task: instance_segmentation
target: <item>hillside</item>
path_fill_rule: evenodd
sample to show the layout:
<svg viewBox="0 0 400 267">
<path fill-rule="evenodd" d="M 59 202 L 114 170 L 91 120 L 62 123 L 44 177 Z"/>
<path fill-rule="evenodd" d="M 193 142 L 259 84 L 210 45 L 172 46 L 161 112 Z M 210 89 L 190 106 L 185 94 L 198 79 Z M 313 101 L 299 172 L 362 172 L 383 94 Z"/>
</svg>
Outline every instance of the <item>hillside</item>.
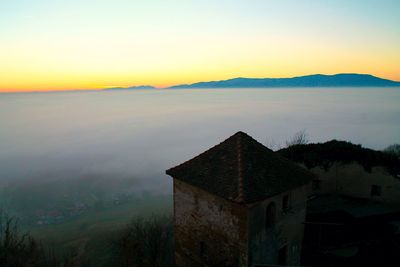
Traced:
<svg viewBox="0 0 400 267">
<path fill-rule="evenodd" d="M 258 88 L 291 87 L 367 87 L 371 87 L 400 86 L 400 82 L 384 79 L 366 74 L 341 74 L 329 75 L 316 74 L 312 75 L 302 76 L 290 78 L 239 78 L 217 81 L 201 82 L 189 84 L 176 85 L 168 88 L 247 88 Z"/>
<path fill-rule="evenodd" d="M 349 142 L 333 140 L 323 143 L 299 145 L 295 145 L 279 150 L 278 153 L 292 161 L 304 164 L 308 168 L 312 168 L 318 166 L 327 169 L 335 162 L 350 163 L 355 162 L 361 165 L 367 171 L 371 171 L 372 167 L 377 166 L 385 166 L 390 174 L 396 177 L 400 174 L 400 160 L 395 155 L 362 147 L 361 145 L 356 145 Z"/>
</svg>

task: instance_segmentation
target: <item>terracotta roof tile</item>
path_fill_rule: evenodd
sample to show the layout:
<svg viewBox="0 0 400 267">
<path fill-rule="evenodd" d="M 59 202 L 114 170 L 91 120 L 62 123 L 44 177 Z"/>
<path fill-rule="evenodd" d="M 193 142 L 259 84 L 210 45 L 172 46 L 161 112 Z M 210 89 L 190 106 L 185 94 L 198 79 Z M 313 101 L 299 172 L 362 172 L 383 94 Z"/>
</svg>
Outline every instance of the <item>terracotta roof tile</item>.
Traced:
<svg viewBox="0 0 400 267">
<path fill-rule="evenodd" d="M 309 183 L 313 177 L 311 173 L 279 155 L 258 142 L 244 132 L 238 132 L 222 142 L 190 160 L 183 163 L 166 171 L 166 173 L 176 179 L 180 180 L 214 194 L 237 203 L 249 203 L 259 201 L 275 195 Z"/>
</svg>

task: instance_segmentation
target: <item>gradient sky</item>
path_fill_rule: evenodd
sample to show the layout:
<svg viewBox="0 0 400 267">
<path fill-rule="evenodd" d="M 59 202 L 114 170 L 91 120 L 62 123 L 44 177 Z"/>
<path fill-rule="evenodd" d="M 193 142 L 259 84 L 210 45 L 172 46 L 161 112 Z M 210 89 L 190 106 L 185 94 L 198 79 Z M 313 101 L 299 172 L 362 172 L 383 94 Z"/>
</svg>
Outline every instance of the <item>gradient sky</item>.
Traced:
<svg viewBox="0 0 400 267">
<path fill-rule="evenodd" d="M 86 89 L 147 84 L 163 87 L 175 84 L 224 79 L 236 77 L 287 77 L 317 73 L 331 74 L 346 72 L 366 73 L 400 81 L 400 1 L 396 0 L 270 0 L 202 0 L 197 1 L 185 0 L 164 1 L 146 0 L 0 0 L 0 91 L 16 91 Z"/>
</svg>

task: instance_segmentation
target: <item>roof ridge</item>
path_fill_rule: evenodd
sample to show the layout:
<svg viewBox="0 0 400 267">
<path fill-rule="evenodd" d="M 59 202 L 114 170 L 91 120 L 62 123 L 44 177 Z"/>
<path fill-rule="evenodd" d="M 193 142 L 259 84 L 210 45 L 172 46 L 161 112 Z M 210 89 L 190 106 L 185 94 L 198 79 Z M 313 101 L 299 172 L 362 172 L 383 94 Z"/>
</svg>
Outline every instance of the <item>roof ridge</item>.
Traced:
<svg viewBox="0 0 400 267">
<path fill-rule="evenodd" d="M 271 150 L 250 136 L 240 131 L 225 140 L 207 150 L 193 158 L 175 167 L 169 169 L 165 172 L 174 178 L 195 186 L 208 192 L 239 204 L 251 203 L 256 202 L 297 187 L 302 186 L 308 183 L 313 179 L 313 175 L 306 170 Z"/>
<path fill-rule="evenodd" d="M 217 147 L 218 147 L 230 139 L 236 136 L 238 136 L 240 139 L 240 134 L 242 134 L 251 138 L 250 136 L 245 133 L 241 131 L 239 131 L 237 132 L 228 138 L 222 141 L 221 141 L 208 149 L 196 155 L 192 158 L 185 161 L 167 170 L 166 171 L 167 174 L 169 174 L 168 172 L 173 169 L 177 168 L 186 164 L 187 163 L 199 158 L 208 152 L 211 151 Z"/>
<path fill-rule="evenodd" d="M 236 200 L 240 203 L 244 202 L 243 178 L 242 159 L 242 152 L 241 135 L 239 134 L 237 138 L 236 146 L 237 145 L 236 149 L 237 151 L 238 177 L 238 196 Z"/>
</svg>

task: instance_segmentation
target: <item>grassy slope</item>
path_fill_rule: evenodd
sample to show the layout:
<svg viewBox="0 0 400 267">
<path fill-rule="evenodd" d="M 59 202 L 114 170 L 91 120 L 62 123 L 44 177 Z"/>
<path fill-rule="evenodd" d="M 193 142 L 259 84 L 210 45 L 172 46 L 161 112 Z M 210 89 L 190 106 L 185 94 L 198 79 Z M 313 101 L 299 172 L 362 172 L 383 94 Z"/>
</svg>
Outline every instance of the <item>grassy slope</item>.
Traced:
<svg viewBox="0 0 400 267">
<path fill-rule="evenodd" d="M 107 259 L 109 246 L 108 245 L 114 234 L 126 225 L 133 216 L 148 216 L 152 214 L 172 214 L 172 196 L 162 196 L 145 199 L 132 201 L 100 211 L 95 211 L 89 212 L 79 217 L 64 223 L 56 225 L 42 226 L 36 226 L 30 229 L 31 234 L 35 237 L 42 240 L 45 245 L 49 245 L 54 248 L 57 254 L 71 253 L 73 251 L 77 252 L 83 259 L 90 259 L 91 265 L 102 265 Z"/>
</svg>

